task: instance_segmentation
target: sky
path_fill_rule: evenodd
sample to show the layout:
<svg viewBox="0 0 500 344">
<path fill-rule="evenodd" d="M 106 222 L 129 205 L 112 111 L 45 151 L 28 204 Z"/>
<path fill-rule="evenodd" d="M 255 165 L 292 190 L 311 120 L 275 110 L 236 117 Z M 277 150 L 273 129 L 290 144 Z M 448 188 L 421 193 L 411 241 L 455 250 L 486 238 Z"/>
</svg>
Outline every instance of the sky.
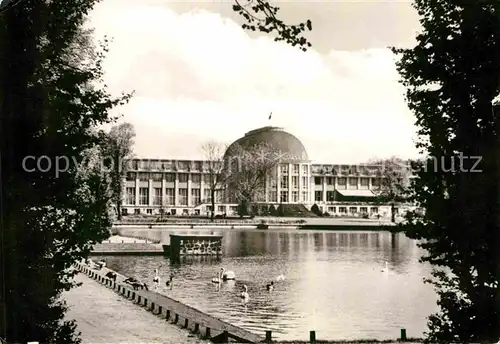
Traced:
<svg viewBox="0 0 500 344">
<path fill-rule="evenodd" d="M 137 157 L 189 159 L 203 158 L 201 147 L 207 140 L 229 144 L 250 130 L 267 125 L 282 127 L 302 141 L 312 161 L 319 163 L 361 163 L 370 159 L 397 156 L 407 158 L 416 157 L 414 117 L 405 104 L 403 87 L 398 83 L 399 77 L 395 67 L 395 59 L 388 46 L 412 47 L 419 28 L 418 17 L 408 0 L 371 0 L 274 1 L 280 8 L 280 18 L 291 24 L 311 19 L 314 30 L 306 34 L 313 47 L 306 52 L 273 40 L 270 36 L 244 31 L 241 27 L 243 21 L 232 9 L 231 0 L 192 1 L 148 0 L 102 0 L 90 15 L 89 25 L 95 28 L 95 39 L 102 39 L 105 35 L 112 39 L 104 66 L 106 83 L 111 94 L 136 91 L 130 103 L 115 110 L 123 115 L 122 120 L 134 124 L 136 132 L 134 151 Z"/>
</svg>

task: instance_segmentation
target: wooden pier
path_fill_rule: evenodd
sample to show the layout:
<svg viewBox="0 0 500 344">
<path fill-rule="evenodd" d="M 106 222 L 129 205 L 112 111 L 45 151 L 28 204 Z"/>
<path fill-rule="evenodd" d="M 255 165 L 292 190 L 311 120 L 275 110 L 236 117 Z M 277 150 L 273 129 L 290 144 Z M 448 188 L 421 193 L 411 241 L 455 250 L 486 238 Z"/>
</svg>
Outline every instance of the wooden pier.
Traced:
<svg viewBox="0 0 500 344">
<path fill-rule="evenodd" d="M 129 285 L 122 282 L 128 277 L 106 268 L 99 270 L 95 270 L 84 264 L 79 263 L 75 263 L 76 269 L 115 291 L 138 305 L 145 307 L 153 313 L 164 318 L 171 323 L 180 325 L 193 333 L 217 343 L 226 343 L 231 339 L 235 340 L 240 343 L 257 343 L 264 342 L 265 338 L 246 330 L 214 317 L 192 307 L 153 291 L 143 290 L 135 290 Z M 113 281 L 104 275 L 109 272 L 114 272 L 117 276 L 117 281 Z"/>
</svg>

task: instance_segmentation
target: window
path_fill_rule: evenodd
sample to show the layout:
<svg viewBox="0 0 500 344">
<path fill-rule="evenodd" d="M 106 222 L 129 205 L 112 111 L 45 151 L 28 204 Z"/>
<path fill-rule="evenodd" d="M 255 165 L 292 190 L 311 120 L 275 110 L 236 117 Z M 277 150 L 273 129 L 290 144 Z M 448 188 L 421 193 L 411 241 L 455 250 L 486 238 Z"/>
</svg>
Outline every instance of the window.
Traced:
<svg viewBox="0 0 500 344">
<path fill-rule="evenodd" d="M 316 185 L 322 185 L 322 178 L 320 177 L 314 177 L 315 186 Z"/>
<path fill-rule="evenodd" d="M 298 189 L 298 187 L 299 177 L 297 176 L 292 176 L 292 188 L 294 189 Z"/>
<path fill-rule="evenodd" d="M 136 179 L 136 173 L 134 172 L 127 172 L 126 176 L 126 180 L 129 181 L 135 181 Z"/>
<path fill-rule="evenodd" d="M 211 175 L 209 174 L 205 174 L 204 173 L 203 178 L 204 183 L 210 185 L 211 183 Z"/>
<path fill-rule="evenodd" d="M 369 183 L 369 178 L 361 178 L 360 181 L 360 185 L 366 187 L 368 187 Z"/>
<path fill-rule="evenodd" d="M 322 191 L 315 191 L 315 202 L 321 202 L 322 200 Z"/>
<path fill-rule="evenodd" d="M 154 194 L 153 205 L 162 205 L 162 189 L 160 188 L 154 188 Z"/>
<path fill-rule="evenodd" d="M 372 186 L 375 187 L 379 187 L 380 185 L 380 178 L 372 178 Z"/>
<path fill-rule="evenodd" d="M 136 191 L 135 187 L 127 187 L 126 190 L 126 204 L 129 205 L 135 205 Z"/>
<path fill-rule="evenodd" d="M 367 214 L 368 212 L 368 208 L 366 207 L 360 207 L 360 213 Z"/>
<path fill-rule="evenodd" d="M 152 175 L 151 177 L 153 181 L 162 181 L 163 177 L 162 173 L 153 173 L 150 175 Z"/>
<path fill-rule="evenodd" d="M 352 177 L 350 177 L 349 180 L 349 186 L 357 186 L 358 178 Z"/>
<path fill-rule="evenodd" d="M 268 175 L 267 178 L 267 185 L 269 188 L 276 189 L 277 187 L 277 181 L 275 177 L 271 175 Z"/>
<path fill-rule="evenodd" d="M 122 215 L 128 215 L 128 209 L 124 208 L 122 210 Z"/>
<path fill-rule="evenodd" d="M 305 176 L 303 176 L 302 179 L 302 188 L 307 189 L 309 185 L 309 178 Z"/>
<path fill-rule="evenodd" d="M 307 191 L 303 191 L 301 197 L 302 195 L 301 200 L 303 202 L 308 202 L 308 193 Z"/>
<path fill-rule="evenodd" d="M 328 207 L 328 212 L 331 213 L 336 213 L 336 207 Z"/>
<path fill-rule="evenodd" d="M 327 180 L 327 184 L 329 185 L 333 185 L 334 183 L 334 178 L 332 177 L 328 177 L 326 178 Z"/>
<path fill-rule="evenodd" d="M 152 209 L 148 209 L 146 210 L 147 214 L 151 215 L 152 213 Z"/>
<path fill-rule="evenodd" d="M 179 182 L 182 183 L 186 183 L 188 180 L 188 174 L 184 173 L 180 173 L 178 174 L 179 180 Z"/>
<path fill-rule="evenodd" d="M 370 213 L 373 214 L 378 214 L 378 207 L 371 207 L 370 209 Z"/>
<path fill-rule="evenodd" d="M 171 209 L 170 211 L 171 215 L 176 215 L 176 209 Z"/>
<path fill-rule="evenodd" d="M 281 176 L 280 187 L 286 189 L 288 188 L 288 176 Z"/>
<path fill-rule="evenodd" d="M 308 175 L 309 167 L 308 165 L 303 165 L 302 168 L 302 172 L 304 175 Z"/>
<path fill-rule="evenodd" d="M 294 164 L 293 167 L 293 174 L 299 174 L 300 166 L 299 164 Z"/>
<path fill-rule="evenodd" d="M 218 212 L 223 213 L 225 213 L 225 206 L 218 206 Z"/>
<path fill-rule="evenodd" d="M 139 169 L 146 170 L 148 170 L 150 167 L 149 161 L 147 160 L 140 160 L 139 163 Z"/>
<path fill-rule="evenodd" d="M 166 182 L 175 182 L 175 174 L 173 173 L 167 173 L 166 172 L 165 177 Z"/>
<path fill-rule="evenodd" d="M 338 181 L 338 185 L 343 186 L 345 186 L 347 182 L 346 177 L 339 177 L 337 181 Z"/>
<path fill-rule="evenodd" d="M 149 189 L 147 188 L 139 188 L 139 204 L 142 205 L 148 205 L 149 203 Z"/>
<path fill-rule="evenodd" d="M 204 189 L 203 193 L 205 202 L 211 202 L 211 189 L 209 188 L 204 188 Z"/>
<path fill-rule="evenodd" d="M 179 188 L 179 204 L 182 205 L 187 205 L 188 203 L 188 189 L 186 188 Z"/>
<path fill-rule="evenodd" d="M 299 195 L 298 191 L 292 191 L 292 202 L 299 202 Z"/>
<path fill-rule="evenodd" d="M 281 191 L 280 194 L 280 202 L 288 202 L 288 192 L 286 191 Z"/>
<path fill-rule="evenodd" d="M 140 209 L 134 209 L 134 214 L 139 215 L 140 213 Z"/>
<path fill-rule="evenodd" d="M 149 179 L 149 173 L 140 172 L 139 174 L 138 172 L 138 179 L 141 181 L 148 181 Z"/>
<path fill-rule="evenodd" d="M 288 164 L 281 164 L 280 167 L 281 174 L 288 174 Z"/>
<path fill-rule="evenodd" d="M 326 193 L 326 197 L 328 202 L 331 202 L 335 201 L 335 191 L 327 191 Z"/>
<path fill-rule="evenodd" d="M 349 207 L 349 213 L 352 214 L 356 214 L 357 212 L 357 207 Z"/>
<path fill-rule="evenodd" d="M 198 188 L 194 188 L 196 189 L 191 189 L 191 204 L 192 206 L 196 206 L 196 205 L 200 204 L 201 198 L 201 190 Z"/>
<path fill-rule="evenodd" d="M 277 192 L 275 191 L 269 191 L 268 194 L 268 202 L 276 203 L 277 201 Z"/>
<path fill-rule="evenodd" d="M 199 174 L 192 174 L 191 177 L 192 182 L 195 183 L 200 183 L 201 181 L 201 175 Z"/>
<path fill-rule="evenodd" d="M 168 205 L 174 205 L 175 203 L 175 189 L 173 188 L 167 188 L 166 191 L 166 196 L 165 203 Z"/>
<path fill-rule="evenodd" d="M 132 163 L 132 168 L 130 169 L 134 170 L 138 170 L 139 166 L 139 164 L 137 160 L 133 160 Z"/>
<path fill-rule="evenodd" d="M 159 162 L 160 161 L 155 160 L 157 161 L 150 161 L 150 168 L 156 170 L 158 170 L 160 165 Z"/>
<path fill-rule="evenodd" d="M 345 207 L 339 207 L 339 213 L 342 214 L 347 214 L 347 208 Z"/>
</svg>

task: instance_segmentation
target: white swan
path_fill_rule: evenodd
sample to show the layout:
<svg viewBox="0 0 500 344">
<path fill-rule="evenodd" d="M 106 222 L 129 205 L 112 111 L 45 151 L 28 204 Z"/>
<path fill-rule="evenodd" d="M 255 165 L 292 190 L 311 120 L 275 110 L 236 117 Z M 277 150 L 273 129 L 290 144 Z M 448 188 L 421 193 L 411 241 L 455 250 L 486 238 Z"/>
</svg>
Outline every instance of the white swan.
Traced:
<svg viewBox="0 0 500 344">
<path fill-rule="evenodd" d="M 246 285 L 243 286 L 244 290 L 240 295 L 241 299 L 246 302 L 249 298 L 248 289 Z"/>
<path fill-rule="evenodd" d="M 280 274 L 280 275 L 276 277 L 276 281 L 283 281 L 285 280 L 285 276 L 282 274 Z"/>
<path fill-rule="evenodd" d="M 388 266 L 388 262 L 386 260 L 385 263 L 385 267 L 380 271 L 384 272 L 388 272 L 389 270 Z"/>
<path fill-rule="evenodd" d="M 272 291 L 274 288 L 274 283 L 272 280 L 269 285 L 268 283 L 266 286 L 266 287 L 268 291 Z"/>
<path fill-rule="evenodd" d="M 219 274 L 218 273 L 218 277 L 213 279 L 212 280 L 213 283 L 219 283 L 223 281 L 229 281 L 234 280 L 236 279 L 235 274 L 233 271 L 226 271 L 225 268 L 222 267 Z"/>
</svg>

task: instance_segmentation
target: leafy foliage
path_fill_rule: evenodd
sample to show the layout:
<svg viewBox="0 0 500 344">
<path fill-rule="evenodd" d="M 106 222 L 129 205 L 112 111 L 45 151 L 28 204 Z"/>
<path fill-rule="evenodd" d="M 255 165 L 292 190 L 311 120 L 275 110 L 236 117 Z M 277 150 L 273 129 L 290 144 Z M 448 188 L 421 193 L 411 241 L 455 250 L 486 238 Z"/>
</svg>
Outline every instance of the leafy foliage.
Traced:
<svg viewBox="0 0 500 344">
<path fill-rule="evenodd" d="M 272 204 L 271 204 L 268 211 L 270 216 L 276 216 L 278 215 L 276 207 Z"/>
<path fill-rule="evenodd" d="M 111 122 L 110 109 L 127 101 L 129 96 L 112 97 L 101 83 L 102 71 L 101 65 L 106 49 L 105 43 L 99 48 L 92 45 L 88 32 L 82 29 L 87 13 L 94 6 L 95 0 L 70 1 L 56 0 L 49 1 L 25 0 L 0 15 L 0 155 L 2 191 L 2 270 L 0 285 L 4 285 L 0 315 L 0 336 L 11 342 L 38 341 L 42 343 L 79 343 L 74 322 L 64 321 L 65 303 L 59 299 L 62 292 L 74 286 L 71 278 L 74 273 L 70 268 L 74 261 L 88 256 L 93 244 L 101 241 L 108 236 L 111 224 L 109 210 L 109 182 L 102 170 L 100 153 L 94 149 L 100 142 L 100 136 L 95 129 L 96 125 Z M 37 158 L 47 156 L 51 163 L 47 171 L 36 165 Z M 65 157 L 68 161 L 64 172 L 56 171 L 56 162 Z M 34 156 L 33 164 L 27 167 L 25 157 Z M 82 161 L 95 161 L 100 163 L 81 165 Z"/>
<path fill-rule="evenodd" d="M 496 1 L 465 2 L 456 0 L 415 0 L 414 5 L 421 17 L 422 32 L 417 36 L 417 45 L 411 49 L 393 49 L 400 59 L 397 65 L 403 84 L 407 89 L 406 96 L 409 108 L 415 113 L 419 137 L 418 146 L 427 157 L 423 162 L 417 162 L 413 169 L 418 168 L 417 177 L 412 187 L 412 200 L 425 209 L 424 213 L 410 212 L 407 216 L 406 235 L 419 240 L 419 245 L 427 251 L 422 260 L 433 265 L 432 279 L 427 281 L 433 284 L 439 296 L 440 312 L 429 317 L 427 341 L 443 343 L 497 342 L 500 337 L 500 228 L 499 223 L 500 171 L 498 155 L 500 120 L 492 105 L 493 99 L 498 96 L 500 88 L 500 3 Z M 478 160 L 469 158 L 463 161 L 463 169 L 444 170 L 431 165 L 437 160 L 449 162 L 461 154 L 467 157 L 481 157 L 480 173 L 470 172 Z"/>
<path fill-rule="evenodd" d="M 311 208 L 311 212 L 318 216 L 322 216 L 322 212 L 319 208 L 317 204 L 313 204 L 313 206 Z"/>
<path fill-rule="evenodd" d="M 391 206 L 391 221 L 395 223 L 395 206 L 397 202 L 403 202 L 407 200 L 410 190 L 410 175 L 411 169 L 406 162 L 399 158 L 395 157 L 392 157 L 388 159 L 374 161 L 370 162 L 379 166 L 380 167 L 377 171 L 377 176 L 381 178 L 381 182 L 373 190 L 379 203 L 385 204 L 389 203 Z"/>
<path fill-rule="evenodd" d="M 279 7 L 274 6 L 267 0 L 242 0 L 247 2 L 243 4 L 242 1 L 234 0 L 236 4 L 233 5 L 233 10 L 243 17 L 248 23 L 242 25 L 243 28 L 251 31 L 259 31 L 267 34 L 276 33 L 275 41 L 283 41 L 293 46 L 298 46 L 302 51 L 306 51 L 308 47 L 312 46 L 306 38 L 302 36 L 303 32 L 312 30 L 312 24 L 310 20 L 296 25 L 287 25 L 278 17 Z"/>
<path fill-rule="evenodd" d="M 105 155 L 104 160 L 109 170 L 109 174 L 111 182 L 112 198 L 118 219 L 120 220 L 122 216 L 121 207 L 123 196 L 123 186 L 126 174 L 128 170 L 128 166 L 133 154 L 134 137 L 136 136 L 133 125 L 129 123 L 123 123 L 112 127 L 109 133 L 104 135 L 102 149 Z"/>
</svg>

